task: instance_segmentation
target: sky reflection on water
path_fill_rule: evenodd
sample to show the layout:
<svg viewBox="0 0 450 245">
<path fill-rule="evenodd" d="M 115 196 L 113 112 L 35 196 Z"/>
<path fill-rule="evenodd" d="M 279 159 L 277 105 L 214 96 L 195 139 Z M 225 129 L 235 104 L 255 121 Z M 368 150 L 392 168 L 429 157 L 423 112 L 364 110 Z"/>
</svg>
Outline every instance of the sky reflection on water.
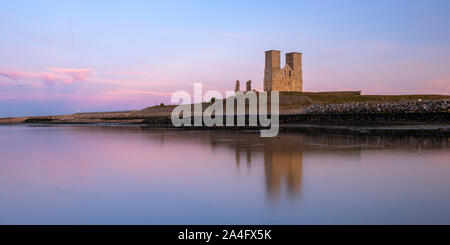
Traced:
<svg viewBox="0 0 450 245">
<path fill-rule="evenodd" d="M 258 133 L 143 129 L 139 127 L 0 127 L 0 224 L 450 224 L 450 215 L 446 211 L 450 201 L 450 155 L 448 137 L 411 137 L 289 134 L 274 138 L 260 138 Z"/>
</svg>

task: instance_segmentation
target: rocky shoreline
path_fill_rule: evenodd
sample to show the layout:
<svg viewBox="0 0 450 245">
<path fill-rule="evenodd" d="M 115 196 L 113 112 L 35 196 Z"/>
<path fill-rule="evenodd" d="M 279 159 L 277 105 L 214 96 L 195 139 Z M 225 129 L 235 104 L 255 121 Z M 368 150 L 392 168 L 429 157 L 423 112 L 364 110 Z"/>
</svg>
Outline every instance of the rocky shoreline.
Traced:
<svg viewBox="0 0 450 245">
<path fill-rule="evenodd" d="M 432 101 L 411 101 L 389 102 L 357 102 L 341 104 L 318 104 L 312 105 L 304 109 L 304 114 L 353 114 L 376 113 L 386 113 L 384 114 L 393 113 L 433 113 L 450 112 L 450 100 L 434 100 Z"/>
</svg>

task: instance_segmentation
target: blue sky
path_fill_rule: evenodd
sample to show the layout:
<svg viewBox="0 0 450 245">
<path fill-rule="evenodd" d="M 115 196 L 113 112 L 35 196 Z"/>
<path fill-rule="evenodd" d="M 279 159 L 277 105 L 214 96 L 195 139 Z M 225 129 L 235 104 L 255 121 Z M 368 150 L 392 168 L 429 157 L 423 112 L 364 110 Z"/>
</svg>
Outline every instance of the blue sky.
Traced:
<svg viewBox="0 0 450 245">
<path fill-rule="evenodd" d="M 303 53 L 304 89 L 308 91 L 361 90 L 367 94 L 450 94 L 450 1 L 401 0 L 391 1 L 159 1 L 5 1 L 0 1 L 0 112 L 0 116 L 36 115 L 70 113 L 78 111 L 100 111 L 144 108 L 161 102 L 168 103 L 172 92 L 181 89 L 192 91 L 192 82 L 201 82 L 209 89 L 216 89 L 222 92 L 233 89 L 235 80 L 252 80 L 255 88 L 262 89 L 265 50 L 276 49 L 286 52 L 298 51 Z"/>
</svg>

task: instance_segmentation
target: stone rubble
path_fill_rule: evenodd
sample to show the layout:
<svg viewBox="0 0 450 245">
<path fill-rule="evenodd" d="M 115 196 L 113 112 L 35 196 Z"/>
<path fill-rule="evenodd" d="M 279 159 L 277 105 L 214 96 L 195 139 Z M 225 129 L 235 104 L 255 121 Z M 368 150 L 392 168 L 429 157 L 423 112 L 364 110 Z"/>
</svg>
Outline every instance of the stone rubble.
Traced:
<svg viewBox="0 0 450 245">
<path fill-rule="evenodd" d="M 372 113 L 419 113 L 442 112 L 450 112 L 450 100 L 435 100 L 433 101 L 411 101 L 389 102 L 357 102 L 342 104 L 316 104 L 305 108 L 304 113 L 309 114 L 349 114 Z"/>
</svg>

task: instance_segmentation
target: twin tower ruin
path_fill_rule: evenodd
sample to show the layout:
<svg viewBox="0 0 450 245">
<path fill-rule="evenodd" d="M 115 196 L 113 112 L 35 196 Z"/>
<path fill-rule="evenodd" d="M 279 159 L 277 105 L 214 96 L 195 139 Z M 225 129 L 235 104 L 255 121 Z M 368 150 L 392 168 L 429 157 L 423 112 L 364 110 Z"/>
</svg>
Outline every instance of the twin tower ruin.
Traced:
<svg viewBox="0 0 450 245">
<path fill-rule="evenodd" d="M 297 52 L 286 53 L 286 64 L 282 69 L 280 62 L 280 51 L 274 50 L 270 50 L 265 52 L 265 61 L 264 84 L 264 91 L 275 91 L 298 92 L 302 92 L 302 85 L 303 81 L 302 76 L 302 54 Z"/>
<path fill-rule="evenodd" d="M 265 61 L 264 84 L 264 91 L 298 92 L 302 92 L 303 83 L 302 72 L 302 53 L 294 52 L 286 53 L 286 62 L 285 66 L 281 69 L 280 58 L 280 51 L 276 50 L 270 50 L 265 52 Z M 246 91 L 251 91 L 251 80 L 247 82 L 246 87 Z M 240 90 L 240 81 L 236 81 L 235 92 Z"/>
</svg>

